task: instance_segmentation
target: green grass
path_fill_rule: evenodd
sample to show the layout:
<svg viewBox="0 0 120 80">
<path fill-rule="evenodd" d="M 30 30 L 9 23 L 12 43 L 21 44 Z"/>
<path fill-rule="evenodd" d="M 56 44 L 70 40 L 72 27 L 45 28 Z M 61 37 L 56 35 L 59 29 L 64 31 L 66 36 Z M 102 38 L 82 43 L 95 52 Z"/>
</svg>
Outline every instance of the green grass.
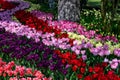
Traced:
<svg viewBox="0 0 120 80">
<path fill-rule="evenodd" d="M 40 10 L 41 9 L 41 5 L 30 2 L 30 7 L 26 10 L 30 11 L 35 10 Z"/>
<path fill-rule="evenodd" d="M 101 0 L 88 0 L 88 1 L 87 5 L 90 6 L 100 6 L 101 2 Z"/>
<path fill-rule="evenodd" d="M 88 2 L 100 2 L 102 0 L 88 0 Z"/>
<path fill-rule="evenodd" d="M 57 7 L 53 8 L 55 9 L 50 9 L 47 3 L 40 3 L 32 2 L 32 0 L 31 1 L 27 0 L 24 0 L 30 3 L 30 6 L 27 10 L 26 8 L 27 11 L 38 10 L 45 12 L 48 12 L 49 14 L 49 12 L 54 14 L 55 16 L 57 13 Z M 56 3 L 55 5 L 57 5 Z"/>
</svg>

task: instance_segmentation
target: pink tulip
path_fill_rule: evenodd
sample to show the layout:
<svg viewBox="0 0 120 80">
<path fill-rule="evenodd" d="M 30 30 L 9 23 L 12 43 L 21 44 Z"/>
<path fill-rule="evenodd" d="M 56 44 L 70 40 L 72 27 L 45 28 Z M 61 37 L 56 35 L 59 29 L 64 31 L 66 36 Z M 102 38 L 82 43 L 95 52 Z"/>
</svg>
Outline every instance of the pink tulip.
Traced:
<svg viewBox="0 0 120 80">
<path fill-rule="evenodd" d="M 7 76 L 11 77 L 12 75 L 13 77 L 9 79 L 11 80 L 18 80 L 17 76 L 18 78 L 18 76 L 23 78 L 18 79 L 21 80 L 35 80 L 48 79 L 46 78 L 45 77 L 41 72 L 37 70 L 33 71 L 32 70 L 31 68 L 26 68 L 23 66 L 19 66 L 14 63 L 14 61 L 8 62 L 10 63 L 3 62 L 1 58 L 0 59 L 0 64 L 4 64 L 0 66 L 0 76 L 6 77 Z M 35 76 L 35 78 L 31 79 L 30 77 L 24 78 L 24 77 L 28 75 Z M 15 67 L 15 70 L 13 70 L 13 67 Z M 48 80 L 50 80 L 49 78 Z"/>
</svg>

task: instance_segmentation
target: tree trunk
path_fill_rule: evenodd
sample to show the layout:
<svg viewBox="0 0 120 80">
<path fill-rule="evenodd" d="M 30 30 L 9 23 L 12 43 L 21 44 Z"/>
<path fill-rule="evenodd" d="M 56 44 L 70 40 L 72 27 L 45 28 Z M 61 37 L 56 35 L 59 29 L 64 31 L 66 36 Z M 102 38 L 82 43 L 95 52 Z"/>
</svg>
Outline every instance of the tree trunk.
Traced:
<svg viewBox="0 0 120 80">
<path fill-rule="evenodd" d="M 80 23 L 80 0 L 59 0 L 58 3 L 58 20 L 67 20 L 77 22 L 79 21 Z"/>
</svg>

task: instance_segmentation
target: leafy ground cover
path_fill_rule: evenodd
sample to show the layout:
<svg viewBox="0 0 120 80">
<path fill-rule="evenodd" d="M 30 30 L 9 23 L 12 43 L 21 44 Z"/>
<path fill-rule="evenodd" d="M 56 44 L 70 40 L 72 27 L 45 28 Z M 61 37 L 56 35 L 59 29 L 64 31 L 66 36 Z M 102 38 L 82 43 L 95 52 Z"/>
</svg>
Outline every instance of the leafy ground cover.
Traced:
<svg viewBox="0 0 120 80">
<path fill-rule="evenodd" d="M 101 0 L 88 0 L 88 1 L 87 5 L 90 6 L 100 6 Z"/>
</svg>

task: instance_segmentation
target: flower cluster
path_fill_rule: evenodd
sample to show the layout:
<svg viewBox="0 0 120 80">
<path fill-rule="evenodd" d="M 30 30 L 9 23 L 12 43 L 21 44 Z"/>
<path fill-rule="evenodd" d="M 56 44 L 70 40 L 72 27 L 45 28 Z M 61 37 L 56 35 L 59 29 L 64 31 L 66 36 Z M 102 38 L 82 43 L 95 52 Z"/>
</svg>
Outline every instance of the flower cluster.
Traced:
<svg viewBox="0 0 120 80">
<path fill-rule="evenodd" d="M 88 38 L 95 38 L 96 40 L 100 40 L 104 41 L 108 40 L 106 41 L 110 40 L 116 43 L 117 42 L 118 42 L 117 38 L 114 37 L 116 36 L 103 36 L 100 34 L 96 34 L 96 31 L 92 30 L 87 31 L 87 29 L 83 26 L 74 22 L 67 21 L 63 20 L 57 21 L 48 20 L 49 25 L 52 25 L 50 26 L 56 28 L 56 27 L 61 30 L 63 31 L 72 32 L 76 32 L 80 35 L 83 35 L 87 37 Z M 47 17 L 47 15 L 45 14 L 40 14 L 43 13 L 43 12 L 35 10 L 36 11 L 32 11 L 32 14 L 36 14 L 34 15 L 39 18 L 39 16 L 43 15 L 45 17 L 46 16 L 45 20 Z"/>
<path fill-rule="evenodd" d="M 21 10 L 22 10 L 29 7 L 29 4 L 26 2 L 21 1 L 17 0 L 11 0 L 13 1 L 9 0 L 5 1 L 4 0 L 0 0 L 0 3 L 2 7 L 4 10 L 5 11 L 0 12 L 0 19 L 3 21 L 12 21 L 12 16 L 16 11 Z"/>
<path fill-rule="evenodd" d="M 25 80 L 33 80 L 31 79 L 36 80 L 41 80 L 39 79 L 47 80 L 51 80 L 51 78 L 47 78 L 44 76 L 45 75 L 40 72 L 41 71 L 35 70 L 34 71 L 30 68 L 26 68 L 23 66 L 19 66 L 14 63 L 14 61 L 12 61 L 8 63 L 7 63 L 3 61 L 2 62 L 2 58 L 0 58 L 0 76 L 5 76 L 3 77 L 9 76 L 10 78 L 10 80 L 16 80 L 17 78 L 17 80 L 20 78 L 24 78 L 24 79 Z M 27 75 L 27 79 L 25 78 L 23 77 L 26 77 Z M 15 78 L 12 78 L 13 75 Z M 20 80 L 24 80 L 22 79 L 20 79 Z M 13 68 L 14 66 L 14 70 Z"/>
<path fill-rule="evenodd" d="M 5 1 L 1 0 L 0 3 L 2 9 L 11 9 L 17 7 L 11 3 L 10 3 L 7 1 Z"/>
<path fill-rule="evenodd" d="M 6 21 L 2 22 L 4 21 L 0 21 L 0 25 L 2 25 L 0 27 L 3 28 L 7 29 L 5 30 L 12 33 L 17 33 L 15 34 L 24 36 L 25 35 L 29 38 L 34 38 L 36 42 L 40 41 L 42 39 L 43 43 L 44 43 L 49 46 L 52 45 L 50 46 L 62 47 L 64 49 L 70 48 L 70 44 L 66 44 L 70 42 L 71 42 L 72 45 L 72 41 L 66 38 L 58 39 L 54 37 L 54 33 L 46 33 L 48 32 L 44 33 L 41 31 L 37 31 L 33 28 L 28 28 L 30 27 L 22 25 L 19 23 Z M 41 39 L 39 39 L 40 37 Z"/>
<path fill-rule="evenodd" d="M 115 74 L 114 70 L 107 69 L 109 70 L 107 71 L 104 69 L 108 67 L 108 60 L 107 60 L 104 62 L 96 64 L 93 66 L 88 66 L 88 64 L 84 63 L 82 58 L 77 58 L 77 55 L 74 53 L 67 52 L 65 53 L 61 53 L 60 50 L 55 50 L 55 53 L 61 57 L 62 59 L 62 63 L 64 64 L 68 63 L 68 66 L 66 67 L 71 67 L 72 69 L 72 71 L 76 72 L 76 74 L 79 79 L 90 80 L 97 80 L 95 79 L 100 80 L 104 80 L 102 79 L 109 80 L 119 80 L 120 78 L 117 74 Z M 112 69 L 116 69 L 118 66 L 118 62 L 120 62 L 120 60 L 114 59 L 111 61 L 109 61 L 110 65 L 112 68 Z M 119 72 L 118 73 L 119 75 Z"/>
<path fill-rule="evenodd" d="M 111 68 L 113 69 L 117 69 L 119 65 L 120 61 L 119 59 L 115 58 L 111 60 L 110 60 L 106 58 L 105 57 L 104 62 L 105 62 L 109 63 Z"/>
<path fill-rule="evenodd" d="M 3 28 L 1 29 L 0 30 L 1 31 L 0 38 L 1 36 L 0 43 L 0 47 L 1 47 L 0 51 L 12 57 L 13 58 L 19 59 L 23 58 L 31 62 L 32 64 L 33 60 L 37 66 L 40 67 L 46 68 L 50 68 L 50 70 L 52 70 L 57 71 L 57 70 L 63 73 L 64 75 L 64 72 L 68 72 L 64 69 L 66 69 L 62 63 L 62 62 L 61 58 L 58 57 L 53 51 L 53 50 L 46 46 L 41 42 L 37 42 L 37 43 L 32 39 L 28 39 L 27 37 L 23 36 L 18 36 L 14 34 L 7 32 L 6 33 L 4 28 Z M 4 47 L 7 46 L 9 47 Z M 50 56 L 52 57 L 49 57 Z"/>
<path fill-rule="evenodd" d="M 41 19 L 45 21 L 48 20 L 52 20 L 53 19 L 53 15 L 50 13 L 40 12 L 39 10 L 39 12 L 36 10 L 32 10 L 31 13 L 36 16 L 37 16 L 38 19 Z"/>
<path fill-rule="evenodd" d="M 67 52 L 63 53 L 59 51 L 61 50 L 57 50 L 53 51 L 61 58 L 62 58 L 62 63 L 65 64 L 67 63 L 68 65 L 68 67 L 72 67 L 72 71 L 76 72 L 77 71 L 80 69 L 83 69 L 80 71 L 83 75 L 84 74 L 86 66 L 86 64 L 83 60 L 82 58 L 77 58 L 77 55 L 74 53 Z"/>
<path fill-rule="evenodd" d="M 62 33 L 60 29 L 55 29 L 52 27 L 48 26 L 48 23 L 47 22 L 42 20 L 43 19 L 39 19 L 33 15 L 29 12 L 22 10 L 18 11 L 15 13 L 15 15 L 20 21 L 21 22 L 27 25 L 32 28 L 34 28 L 38 31 L 42 31 L 44 33 L 55 33 L 55 35 L 54 36 L 58 38 L 67 38 L 68 36 L 68 34 L 64 32 Z M 27 16 L 26 17 L 26 15 L 27 15 Z"/>
<path fill-rule="evenodd" d="M 93 67 L 91 66 L 90 65 L 88 69 L 89 75 L 85 76 L 84 79 L 85 80 L 119 80 L 120 78 L 119 76 L 115 74 L 113 70 L 110 70 L 105 73 L 104 70 L 104 69 L 107 65 L 107 63 L 101 63 L 103 64 L 98 64 Z M 78 76 L 81 80 L 81 76 L 83 75 L 79 74 Z"/>
<path fill-rule="evenodd" d="M 108 45 L 109 51 L 110 53 L 114 53 L 115 55 L 119 57 L 119 51 L 120 53 L 119 48 L 120 44 L 119 43 L 115 44 L 114 44 L 110 41 L 105 41 L 105 42 L 93 39 L 89 39 L 82 35 L 78 35 L 78 34 L 72 32 L 68 32 L 69 36 L 69 38 L 77 40 L 77 41 L 79 45 L 82 41 L 83 40 L 86 42 L 91 42 L 89 43 L 93 44 L 93 46 L 97 47 L 92 49 L 95 50 L 103 49 L 101 48 L 104 47 L 104 44 Z M 106 45 L 106 47 L 107 47 L 107 46 Z"/>
</svg>

